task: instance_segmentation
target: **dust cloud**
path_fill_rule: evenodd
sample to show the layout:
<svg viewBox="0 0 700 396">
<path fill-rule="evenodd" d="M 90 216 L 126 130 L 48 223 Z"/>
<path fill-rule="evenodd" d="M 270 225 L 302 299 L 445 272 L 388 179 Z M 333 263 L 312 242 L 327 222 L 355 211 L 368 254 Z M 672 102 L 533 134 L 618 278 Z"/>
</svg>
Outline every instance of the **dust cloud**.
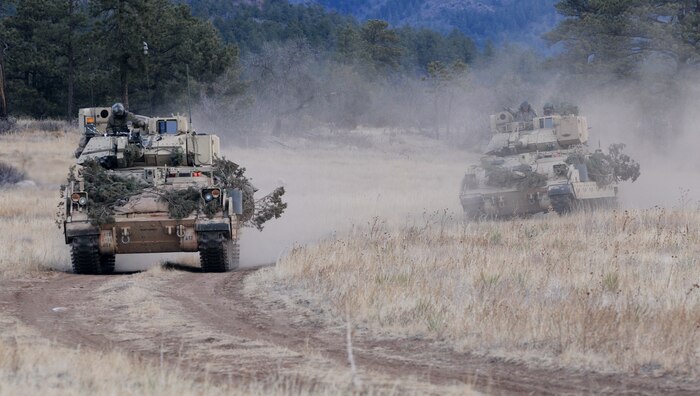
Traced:
<svg viewBox="0 0 700 396">
<path fill-rule="evenodd" d="M 404 151 L 383 151 L 364 149 L 328 149 L 308 148 L 298 149 L 264 148 L 252 149 L 230 148 L 224 151 L 228 157 L 247 166 L 249 175 L 261 195 L 280 185 L 284 185 L 287 192 L 284 199 L 289 206 L 281 218 L 270 221 L 262 232 L 249 228 L 243 228 L 241 243 L 242 263 L 248 267 L 273 263 L 288 250 L 326 238 L 340 237 L 353 228 L 366 229 L 386 223 L 388 227 L 414 223 L 423 224 L 426 218 L 448 214 L 452 219 L 459 210 L 458 190 L 463 171 L 464 161 L 472 160 L 469 155 L 438 147 L 429 147 L 424 138 L 414 138 L 418 148 L 423 143 L 424 150 Z"/>
<path fill-rule="evenodd" d="M 478 61 L 471 69 L 442 82 L 418 73 L 414 75 L 379 76 L 361 68 L 314 55 L 301 43 L 269 47 L 261 54 L 246 60 L 244 79 L 262 84 L 249 96 L 232 100 L 225 95 L 228 82 L 222 81 L 219 91 L 203 98 L 194 116 L 198 129 L 221 135 L 226 157 L 245 166 L 263 195 L 279 185 L 286 186 L 289 207 L 283 218 L 271 221 L 263 232 L 245 229 L 242 238 L 242 259 L 248 265 L 269 264 L 295 246 L 342 233 L 353 227 L 366 227 L 376 218 L 387 219 L 392 224 L 421 221 L 440 212 L 457 222 L 459 217 L 458 188 L 465 167 L 479 158 L 480 151 L 489 138 L 488 115 L 528 100 L 539 113 L 546 102 L 576 104 L 591 127 L 589 147 L 606 149 L 612 143 L 626 143 L 625 152 L 641 164 L 641 176 L 635 183 L 622 183 L 619 188 L 623 206 L 632 208 L 697 206 L 700 199 L 700 180 L 695 175 L 700 166 L 700 133 L 693 106 L 700 100 L 700 81 L 674 75 L 667 65 L 645 64 L 638 81 L 622 82 L 613 75 L 582 76 L 552 71 L 537 54 L 516 47 L 504 48 L 491 59 Z"/>
</svg>

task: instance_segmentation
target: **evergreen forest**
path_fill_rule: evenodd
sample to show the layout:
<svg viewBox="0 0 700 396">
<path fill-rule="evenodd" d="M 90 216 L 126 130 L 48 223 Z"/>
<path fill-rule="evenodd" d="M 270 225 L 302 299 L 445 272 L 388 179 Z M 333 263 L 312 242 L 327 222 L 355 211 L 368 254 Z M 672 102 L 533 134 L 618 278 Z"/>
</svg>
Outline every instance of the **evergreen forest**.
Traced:
<svg viewBox="0 0 700 396">
<path fill-rule="evenodd" d="M 77 108 L 106 105 L 120 100 L 134 113 L 182 112 L 188 107 L 188 87 L 198 115 L 210 121 L 212 127 L 227 126 L 235 133 L 251 135 L 258 131 L 307 130 L 323 124 L 334 129 L 351 129 L 359 125 L 427 129 L 437 137 L 468 132 L 470 120 L 483 118 L 483 114 L 528 98 L 539 104 L 550 99 L 576 101 L 599 87 L 611 93 L 636 90 L 636 110 L 649 117 L 643 128 L 669 130 L 683 111 L 679 103 L 694 85 L 686 83 L 697 73 L 700 56 L 700 2 L 684 0 L 566 0 L 533 2 L 530 8 L 508 2 L 511 17 L 494 19 L 494 13 L 461 9 L 443 17 L 450 24 L 411 23 L 409 16 L 435 2 L 385 1 L 378 7 L 370 1 L 339 2 L 327 1 L 292 3 L 280 0 L 240 1 L 188 0 L 4 0 L 0 6 L 0 118 L 20 117 L 76 119 Z M 545 52 L 507 37 L 533 15 L 549 15 L 553 25 L 539 36 L 551 48 Z"/>
</svg>

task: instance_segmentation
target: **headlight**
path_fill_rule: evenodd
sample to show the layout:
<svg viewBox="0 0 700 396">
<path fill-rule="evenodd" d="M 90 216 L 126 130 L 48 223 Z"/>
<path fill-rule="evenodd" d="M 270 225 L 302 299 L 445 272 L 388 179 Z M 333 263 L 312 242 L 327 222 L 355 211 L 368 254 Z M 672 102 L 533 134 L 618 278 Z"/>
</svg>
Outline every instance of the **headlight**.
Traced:
<svg viewBox="0 0 700 396">
<path fill-rule="evenodd" d="M 221 190 L 217 188 L 212 188 L 214 189 L 206 189 L 202 190 L 202 196 L 205 201 L 205 202 L 209 202 L 215 199 L 219 199 L 221 195 Z"/>
<path fill-rule="evenodd" d="M 73 203 L 74 204 L 78 204 L 81 206 L 85 206 L 87 203 L 87 193 L 85 192 L 76 192 L 71 194 L 70 198 Z"/>
</svg>

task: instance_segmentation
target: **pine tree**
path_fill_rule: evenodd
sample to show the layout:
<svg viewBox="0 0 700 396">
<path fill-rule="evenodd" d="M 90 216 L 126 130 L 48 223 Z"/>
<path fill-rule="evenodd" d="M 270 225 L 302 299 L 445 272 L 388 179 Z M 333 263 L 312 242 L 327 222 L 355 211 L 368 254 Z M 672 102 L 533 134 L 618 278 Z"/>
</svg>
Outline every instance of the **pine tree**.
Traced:
<svg viewBox="0 0 700 396">
<path fill-rule="evenodd" d="M 4 56 L 7 49 L 7 45 L 0 37 L 0 119 L 6 119 L 8 115 L 7 104 L 5 77 L 5 67 Z"/>
<path fill-rule="evenodd" d="M 8 48 L 6 38 L 0 35 L 0 120 L 6 119 L 8 115 L 6 90 L 5 73 L 5 54 Z M 14 13 L 14 2 L 10 0 L 0 5 L 0 29 L 4 29 L 2 20 L 6 18 Z"/>
<path fill-rule="evenodd" d="M 2 21 L 4 36 L 3 40 L 6 46 L 4 54 L 5 68 L 4 68 L 8 94 L 12 91 L 14 108 L 17 112 L 42 116 L 51 116 L 66 113 L 60 110 L 63 102 L 72 107 L 72 91 L 75 41 L 78 33 L 76 29 L 80 11 L 73 7 L 77 2 L 73 0 L 52 1 L 42 0 L 26 0 L 18 3 L 15 13 Z M 69 78 L 65 78 L 69 70 Z M 63 84 L 67 79 L 68 85 Z"/>
<path fill-rule="evenodd" d="M 402 51 L 398 45 L 399 41 L 399 37 L 394 30 L 389 29 L 388 22 L 380 20 L 368 20 L 361 28 L 362 49 L 367 59 L 374 63 L 376 66 L 394 68 L 398 65 Z"/>
<path fill-rule="evenodd" d="M 687 0 L 637 0 L 633 1 L 613 0 L 582 1 L 578 0 L 561 0 L 556 6 L 558 12 L 567 17 L 553 30 L 544 36 L 551 43 L 564 43 L 566 50 L 563 59 L 578 71 L 611 71 L 618 77 L 634 76 L 636 67 L 651 56 L 662 56 L 674 61 L 678 71 L 700 59 L 700 2 Z"/>
<path fill-rule="evenodd" d="M 86 11 L 79 0 L 65 0 L 65 11 L 61 25 L 63 33 L 59 37 L 62 42 L 63 54 L 66 60 L 66 82 L 67 86 L 66 101 L 66 119 L 71 119 L 76 115 L 75 104 L 75 86 L 78 58 L 81 54 L 80 47 L 83 42 L 85 31 L 88 25 Z"/>
<path fill-rule="evenodd" d="M 121 101 L 128 110 L 129 107 L 129 87 L 131 76 L 136 72 L 144 69 L 143 43 L 148 41 L 150 35 L 146 25 L 149 15 L 155 8 L 155 4 L 146 0 L 93 0 L 91 4 L 94 16 L 98 21 L 96 27 L 95 36 L 100 42 L 105 53 L 104 56 L 108 63 L 116 66 L 118 70 Z"/>
<path fill-rule="evenodd" d="M 361 50 L 360 37 L 358 31 L 352 26 L 348 24 L 338 33 L 337 48 L 338 58 L 345 63 L 349 63 L 352 61 L 357 59 Z"/>
</svg>

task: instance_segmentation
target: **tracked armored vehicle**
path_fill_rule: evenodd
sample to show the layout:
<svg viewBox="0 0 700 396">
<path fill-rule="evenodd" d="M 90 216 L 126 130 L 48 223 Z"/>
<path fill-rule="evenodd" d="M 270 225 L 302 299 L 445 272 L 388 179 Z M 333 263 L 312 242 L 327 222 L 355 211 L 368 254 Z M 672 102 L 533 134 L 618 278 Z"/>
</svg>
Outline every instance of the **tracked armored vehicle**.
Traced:
<svg viewBox="0 0 700 396">
<path fill-rule="evenodd" d="M 65 241 L 72 248 L 72 265 L 74 272 L 82 274 L 107 274 L 115 270 L 115 256 L 121 254 L 175 252 L 199 252 L 202 270 L 206 272 L 221 272 L 235 269 L 239 264 L 239 231 L 243 220 L 243 188 L 228 188 L 216 175 L 216 161 L 219 154 L 219 138 L 214 135 L 198 134 L 190 130 L 188 119 L 182 116 L 158 117 L 153 118 L 137 116 L 147 126 L 109 134 L 105 132 L 111 108 L 88 108 L 79 111 L 79 124 L 89 140 L 77 159 L 77 169 L 64 189 L 65 205 L 64 227 Z M 105 198 L 116 192 L 121 196 L 116 201 Z"/>
<path fill-rule="evenodd" d="M 600 175 L 595 182 L 590 176 L 586 161 L 597 153 L 590 153 L 586 145 L 588 138 L 588 127 L 585 117 L 574 115 L 550 115 L 533 118 L 532 122 L 518 122 L 511 111 L 504 111 L 491 116 L 491 128 L 493 135 L 479 164 L 469 167 L 462 181 L 460 199 L 466 219 L 500 218 L 533 214 L 553 210 L 560 214 L 565 214 L 578 207 L 592 207 L 614 205 L 617 197 L 617 187 L 611 173 L 607 181 Z"/>
</svg>

